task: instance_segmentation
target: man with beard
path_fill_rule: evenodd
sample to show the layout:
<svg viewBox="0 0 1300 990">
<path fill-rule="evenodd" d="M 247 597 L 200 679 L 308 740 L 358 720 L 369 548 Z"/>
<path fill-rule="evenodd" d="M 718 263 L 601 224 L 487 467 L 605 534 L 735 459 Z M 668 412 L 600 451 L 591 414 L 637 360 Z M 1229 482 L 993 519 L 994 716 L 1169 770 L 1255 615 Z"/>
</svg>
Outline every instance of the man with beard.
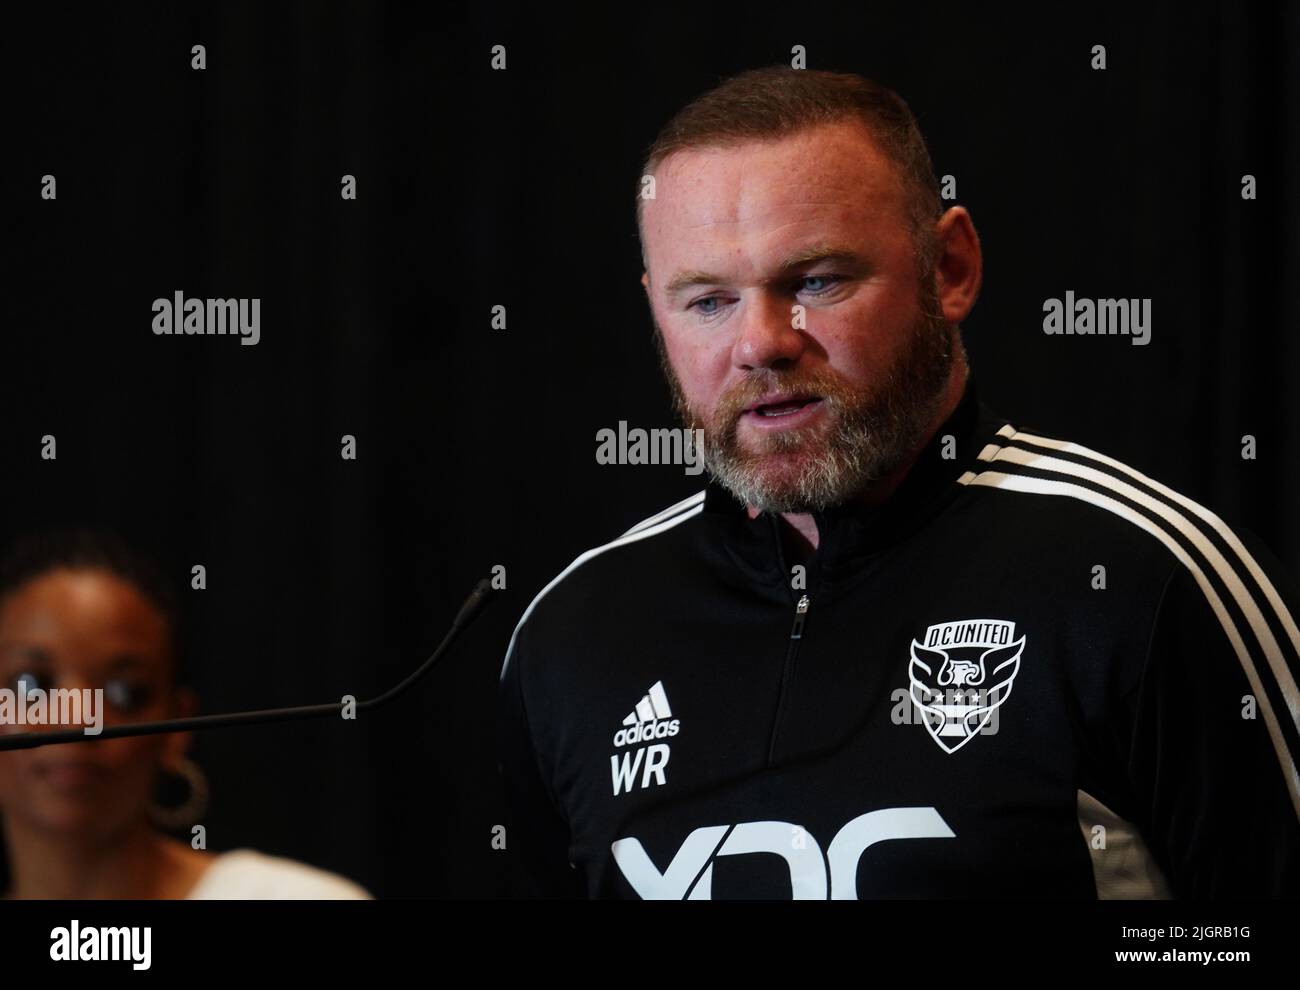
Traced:
<svg viewBox="0 0 1300 990">
<path fill-rule="evenodd" d="M 707 488 L 577 559 L 534 598 L 515 629 L 501 673 L 502 759 L 513 811 L 509 846 L 525 891 L 546 896 L 681 898 L 1283 896 L 1300 884 L 1296 591 L 1267 549 L 1191 501 L 1103 454 L 1017 428 L 979 402 L 958 331 L 981 287 L 981 248 L 967 210 L 941 207 L 926 146 L 904 101 L 861 77 L 772 67 L 738 75 L 681 110 L 649 149 L 638 201 L 646 290 L 663 366 L 681 419 L 704 432 Z M 1098 564 L 1121 590 L 1098 591 Z"/>
</svg>

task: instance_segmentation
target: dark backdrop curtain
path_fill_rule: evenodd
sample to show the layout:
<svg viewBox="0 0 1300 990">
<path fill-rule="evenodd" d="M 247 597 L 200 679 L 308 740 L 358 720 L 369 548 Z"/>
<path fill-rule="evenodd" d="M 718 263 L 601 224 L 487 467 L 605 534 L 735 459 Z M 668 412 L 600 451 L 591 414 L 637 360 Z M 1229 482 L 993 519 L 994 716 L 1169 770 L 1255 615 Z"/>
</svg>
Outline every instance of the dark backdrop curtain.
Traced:
<svg viewBox="0 0 1300 990">
<path fill-rule="evenodd" d="M 1300 420 L 1289 388 L 1300 357 L 1293 317 L 1300 195 L 1300 11 L 1293 3 L 1040 8 L 1030 20 L 985 6 L 823 4 L 796 18 L 746 6 L 588 13 L 486 4 L 141 4 L 10 12 L 3 42 L 7 142 L 0 168 L 8 234 L 0 407 L 1 537 L 59 521 L 111 525 L 163 558 L 184 593 L 191 624 L 187 659 L 206 712 L 369 695 L 396 681 L 432 648 L 474 581 L 500 563 L 509 589 L 435 676 L 372 719 L 216 732 L 196 738 L 194 754 L 211 777 L 210 847 L 253 846 L 346 872 L 382 896 L 491 896 L 501 891 L 506 859 L 490 843 L 502 815 L 493 751 L 492 692 L 511 629 L 528 602 L 571 558 L 700 487 L 679 468 L 596 465 L 595 432 L 604 427 L 674 425 L 650 336 L 632 208 L 641 155 L 658 127 L 688 99 L 740 69 L 789 60 L 792 45 L 806 45 L 809 66 L 861 72 L 896 88 L 918 113 L 939 173 L 954 175 L 987 254 L 984 293 L 963 331 L 986 400 L 1017 423 L 1068 437 L 1127 461 L 1260 534 L 1294 572 L 1300 569 L 1300 529 L 1291 505 L 1300 473 Z M 1151 297 L 1152 343 L 1043 335 L 1042 301 L 1070 290 L 1088 297 Z M 262 342 L 152 335 L 151 301 L 179 290 L 196 297 L 260 297 Z M 187 590 L 192 564 L 208 567 L 208 590 Z M 58 201 L 38 198 L 43 174 L 57 176 Z M 339 199 L 342 175 L 357 176 L 358 201 Z M 57 436 L 58 461 L 39 459 L 42 435 Z M 1241 201 L 1242 174 L 1257 176 L 1259 199 Z M 207 46 L 207 70 L 190 70 L 191 45 Z M 507 71 L 488 68 L 494 44 L 507 46 Z M 1106 45 L 1108 69 L 1089 68 L 1092 45 Z M 1258 437 L 1258 459 L 1241 460 L 1242 435 Z M 357 437 L 357 460 L 339 458 L 342 435 Z M 508 329 L 491 328 L 491 306 L 507 306 Z"/>
</svg>

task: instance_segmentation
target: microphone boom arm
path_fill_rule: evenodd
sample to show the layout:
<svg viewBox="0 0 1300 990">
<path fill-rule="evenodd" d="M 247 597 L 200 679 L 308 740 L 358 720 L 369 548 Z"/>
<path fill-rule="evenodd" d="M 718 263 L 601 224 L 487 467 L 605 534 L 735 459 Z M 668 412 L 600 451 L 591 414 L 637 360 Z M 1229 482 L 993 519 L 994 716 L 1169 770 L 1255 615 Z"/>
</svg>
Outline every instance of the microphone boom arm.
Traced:
<svg viewBox="0 0 1300 990">
<path fill-rule="evenodd" d="M 84 728 L 0 735 L 0 752 L 63 743 L 93 741 L 103 739 L 218 728 L 341 715 L 344 701 L 330 703 L 197 716 L 142 723 L 105 726 L 96 734 L 87 734 Z M 388 703 L 406 691 L 426 674 L 479 613 L 494 592 L 489 578 L 483 578 L 479 582 L 466 600 L 445 636 L 433 652 L 421 665 L 398 684 L 376 697 L 355 702 L 356 710 L 366 711 Z"/>
</svg>

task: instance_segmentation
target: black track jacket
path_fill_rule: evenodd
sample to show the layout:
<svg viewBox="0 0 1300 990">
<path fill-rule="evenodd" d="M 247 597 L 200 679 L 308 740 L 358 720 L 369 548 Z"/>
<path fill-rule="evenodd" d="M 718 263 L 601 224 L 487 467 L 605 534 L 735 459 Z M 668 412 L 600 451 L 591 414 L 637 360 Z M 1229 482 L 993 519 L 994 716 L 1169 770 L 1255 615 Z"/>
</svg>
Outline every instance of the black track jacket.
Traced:
<svg viewBox="0 0 1300 990">
<path fill-rule="evenodd" d="M 1200 897 L 1295 896 L 1300 885 L 1300 818 L 1297 590 L 1256 537 L 1121 463 L 1074 444 L 1019 430 L 981 404 L 971 379 L 960 405 L 886 504 L 815 513 L 821 544 L 804 573 L 787 566 L 775 516 L 748 518 L 743 506 L 716 483 L 579 557 L 533 599 L 511 637 L 500 680 L 501 765 L 512 810 L 506 845 L 523 892 L 550 897 L 733 898 Z"/>
</svg>

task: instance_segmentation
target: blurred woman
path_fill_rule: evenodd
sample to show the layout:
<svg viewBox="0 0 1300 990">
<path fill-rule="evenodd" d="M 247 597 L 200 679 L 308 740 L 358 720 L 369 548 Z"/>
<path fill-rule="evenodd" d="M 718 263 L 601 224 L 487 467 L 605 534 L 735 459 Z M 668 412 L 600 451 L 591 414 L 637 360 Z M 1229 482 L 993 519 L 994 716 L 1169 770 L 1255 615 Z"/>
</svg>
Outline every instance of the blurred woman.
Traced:
<svg viewBox="0 0 1300 990">
<path fill-rule="evenodd" d="M 207 783 L 200 769 L 186 757 L 191 735 L 177 732 L 0 752 L 0 809 L 9 874 L 5 898 L 127 899 L 164 898 L 369 898 L 367 891 L 337 875 L 284 858 L 243 849 L 218 854 L 196 849 L 163 831 L 196 824 L 206 805 Z M 61 532 L 26 538 L 0 564 L 0 686 L 15 692 L 103 689 L 102 725 L 188 716 L 197 711 L 196 695 L 178 683 L 178 611 L 169 587 L 150 562 L 115 537 L 93 532 Z M 155 790 L 169 779 L 187 792 L 178 806 L 157 804 Z M 0 731 L 7 733 L 70 727 L 5 724 Z"/>
</svg>

